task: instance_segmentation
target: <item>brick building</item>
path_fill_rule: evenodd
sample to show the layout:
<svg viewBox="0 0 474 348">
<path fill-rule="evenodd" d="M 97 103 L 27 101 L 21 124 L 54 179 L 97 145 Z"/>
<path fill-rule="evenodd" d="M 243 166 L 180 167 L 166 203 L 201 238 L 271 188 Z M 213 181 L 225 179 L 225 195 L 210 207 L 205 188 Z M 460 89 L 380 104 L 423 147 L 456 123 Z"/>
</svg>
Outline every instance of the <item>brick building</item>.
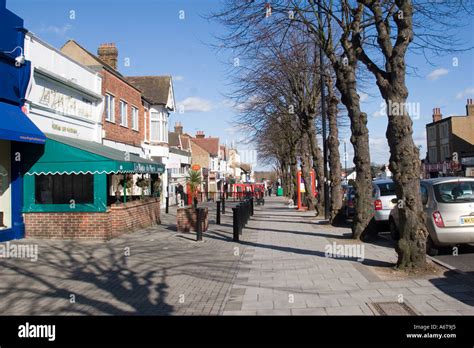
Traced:
<svg viewBox="0 0 474 348">
<path fill-rule="evenodd" d="M 104 97 L 104 110 L 102 119 L 103 127 L 103 134 L 102 141 L 104 145 L 110 146 L 120 150 L 139 155 L 139 156 L 149 158 L 149 154 L 142 148 L 142 144 L 145 138 L 145 123 L 143 99 L 141 90 L 130 82 L 117 70 L 118 54 L 118 50 L 113 43 L 102 44 L 97 51 L 97 56 L 91 53 L 73 40 L 68 40 L 61 50 L 64 54 L 84 65 L 98 72 L 102 75 L 102 94 Z"/>
<path fill-rule="evenodd" d="M 472 99 L 468 99 L 466 106 L 466 115 L 443 118 L 440 108 L 433 108 L 432 122 L 426 125 L 427 143 L 427 158 L 424 164 L 425 177 L 432 177 L 452 175 L 463 175 L 474 176 L 474 105 Z"/>
</svg>

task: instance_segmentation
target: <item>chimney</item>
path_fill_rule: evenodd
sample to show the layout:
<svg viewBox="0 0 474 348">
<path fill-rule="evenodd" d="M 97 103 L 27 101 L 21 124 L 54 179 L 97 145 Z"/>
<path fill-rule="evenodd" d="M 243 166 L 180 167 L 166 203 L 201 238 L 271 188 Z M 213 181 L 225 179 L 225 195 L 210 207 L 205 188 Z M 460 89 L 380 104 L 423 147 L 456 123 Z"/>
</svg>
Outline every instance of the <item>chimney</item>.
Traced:
<svg viewBox="0 0 474 348">
<path fill-rule="evenodd" d="M 466 115 L 469 116 L 474 116 L 474 106 L 473 99 L 469 98 L 471 99 L 467 99 L 466 110 Z"/>
<path fill-rule="evenodd" d="M 203 131 L 197 131 L 196 134 L 196 138 L 199 139 L 205 138 L 205 135 Z"/>
<path fill-rule="evenodd" d="M 181 122 L 176 122 L 175 125 L 174 129 L 176 134 L 182 135 L 183 133 L 183 125 L 182 127 Z"/>
<path fill-rule="evenodd" d="M 118 50 L 115 45 L 114 43 L 104 43 L 99 46 L 97 53 L 99 58 L 106 63 L 116 70 L 117 69 L 118 55 Z"/>
<path fill-rule="evenodd" d="M 441 111 L 440 113 L 440 108 L 434 108 L 433 111 L 433 116 L 432 114 L 433 122 L 437 122 L 441 120 L 442 118 Z"/>
</svg>

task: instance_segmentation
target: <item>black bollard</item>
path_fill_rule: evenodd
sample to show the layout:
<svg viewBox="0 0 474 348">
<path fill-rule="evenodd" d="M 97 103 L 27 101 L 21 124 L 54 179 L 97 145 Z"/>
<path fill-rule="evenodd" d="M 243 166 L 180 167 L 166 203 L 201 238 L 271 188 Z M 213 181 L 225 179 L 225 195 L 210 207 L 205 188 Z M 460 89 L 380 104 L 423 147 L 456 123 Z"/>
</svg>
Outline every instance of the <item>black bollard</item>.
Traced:
<svg viewBox="0 0 474 348">
<path fill-rule="evenodd" d="M 216 202 L 217 204 L 216 221 L 216 224 L 220 225 L 221 221 L 220 223 L 221 206 L 221 202 L 219 201 Z"/>
<path fill-rule="evenodd" d="M 203 208 L 197 208 L 196 211 L 196 241 L 202 241 L 202 218 Z"/>
<path fill-rule="evenodd" d="M 239 211 L 238 218 L 239 234 L 241 236 L 244 225 L 244 208 L 242 204 L 238 204 L 237 207 L 239 208 L 238 211 Z"/>
<path fill-rule="evenodd" d="M 250 200 L 250 216 L 253 216 L 254 214 L 254 200 L 252 197 Z"/>
<path fill-rule="evenodd" d="M 225 203 L 226 197 L 225 199 L 225 194 L 223 195 L 222 204 L 222 214 L 226 215 L 225 214 Z"/>
<path fill-rule="evenodd" d="M 166 197 L 165 200 L 165 213 L 168 214 L 169 212 L 169 197 Z"/>
<path fill-rule="evenodd" d="M 238 242 L 239 240 L 239 227 L 238 220 L 239 212 L 239 208 L 238 206 L 232 208 L 233 214 L 233 241 Z"/>
</svg>

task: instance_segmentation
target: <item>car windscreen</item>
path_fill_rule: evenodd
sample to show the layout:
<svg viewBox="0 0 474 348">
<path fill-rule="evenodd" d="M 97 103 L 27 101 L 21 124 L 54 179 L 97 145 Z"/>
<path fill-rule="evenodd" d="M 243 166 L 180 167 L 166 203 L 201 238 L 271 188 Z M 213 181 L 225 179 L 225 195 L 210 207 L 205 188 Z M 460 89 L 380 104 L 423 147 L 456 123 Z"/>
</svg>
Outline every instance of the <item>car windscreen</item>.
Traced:
<svg viewBox="0 0 474 348">
<path fill-rule="evenodd" d="M 459 203 L 474 202 L 474 181 L 461 181 L 442 183 L 433 186 L 434 191 L 435 195 L 437 201 L 441 203 Z"/>
<path fill-rule="evenodd" d="M 376 183 L 380 191 L 380 195 L 382 196 L 386 196 L 395 195 L 395 184 L 392 182 L 388 182 L 386 183 Z"/>
</svg>

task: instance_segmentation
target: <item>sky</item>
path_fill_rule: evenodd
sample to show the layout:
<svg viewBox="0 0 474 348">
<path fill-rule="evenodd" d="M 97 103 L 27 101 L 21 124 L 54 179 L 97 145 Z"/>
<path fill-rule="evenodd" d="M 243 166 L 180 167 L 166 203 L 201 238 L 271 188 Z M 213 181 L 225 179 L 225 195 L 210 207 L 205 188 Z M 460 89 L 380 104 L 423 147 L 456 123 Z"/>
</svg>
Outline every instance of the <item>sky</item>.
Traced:
<svg viewBox="0 0 474 348">
<path fill-rule="evenodd" d="M 25 27 L 42 39 L 58 49 L 69 39 L 73 39 L 94 54 L 101 43 L 113 42 L 117 45 L 119 53 L 119 71 L 126 76 L 155 75 L 172 75 L 177 106 L 184 105 L 184 113 L 177 112 L 171 113 L 170 126 L 179 121 L 183 124 L 185 131 L 192 134 L 201 129 L 206 135 L 217 136 L 223 144 L 235 144 L 241 153 L 243 161 L 253 162 L 257 169 L 268 169 L 258 159 L 252 147 L 242 142 L 245 135 L 232 124 L 237 114 L 226 96 L 231 90 L 226 72 L 233 59 L 228 52 L 218 52 L 212 45 L 217 43 L 215 37 L 226 29 L 217 23 L 208 21 L 205 16 L 221 6 L 218 0 L 7 0 L 7 8 L 25 19 Z M 425 125 L 431 122 L 432 108 L 439 107 L 444 118 L 451 115 L 465 115 L 466 98 L 474 98 L 474 53 L 471 51 L 432 59 L 428 64 L 423 56 L 409 55 L 408 64 L 417 68 L 417 74 L 410 74 L 407 78 L 409 93 L 408 103 L 413 109 L 414 139 L 416 144 L 421 146 L 421 155 L 423 159 L 426 152 L 426 138 Z M 388 162 L 389 151 L 385 135 L 387 119 L 381 106 L 382 100 L 373 81 L 368 81 L 360 92 L 363 110 L 368 114 L 368 122 L 372 163 L 383 164 Z M 347 165 L 352 166 L 353 151 L 349 139 L 349 127 L 340 129 L 341 154 L 344 159 L 343 141 L 347 144 Z M 464 41 L 474 46 L 474 25 L 471 21 L 471 27 L 462 34 Z"/>
</svg>

